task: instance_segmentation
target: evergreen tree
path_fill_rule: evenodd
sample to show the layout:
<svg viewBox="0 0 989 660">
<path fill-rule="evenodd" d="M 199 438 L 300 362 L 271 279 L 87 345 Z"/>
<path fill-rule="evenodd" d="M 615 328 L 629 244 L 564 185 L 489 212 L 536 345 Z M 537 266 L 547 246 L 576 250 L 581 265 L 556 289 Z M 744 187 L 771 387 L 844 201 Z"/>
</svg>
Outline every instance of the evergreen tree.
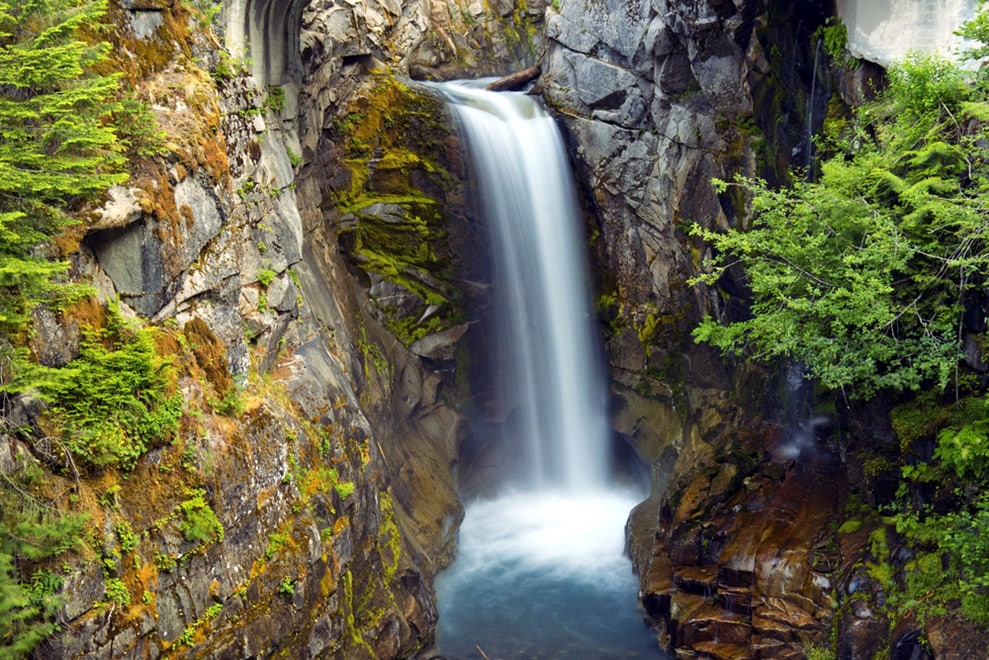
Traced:
<svg viewBox="0 0 989 660">
<path fill-rule="evenodd" d="M 128 111 L 121 101 L 119 76 L 96 75 L 92 67 L 107 58 L 109 44 L 92 43 L 81 35 L 97 33 L 106 9 L 106 0 L 0 0 L 0 336 L 7 340 L 25 329 L 30 307 L 40 301 L 58 304 L 81 290 L 65 281 L 66 263 L 55 260 L 48 242 L 71 222 L 71 213 L 83 202 L 125 180 L 125 144 L 113 122 Z M 21 658 L 57 628 L 53 618 L 59 604 L 60 577 L 42 569 L 29 576 L 20 574 L 27 567 L 66 551 L 77 544 L 84 522 L 81 516 L 62 514 L 51 505 L 33 500 L 6 475 L 0 491 L 0 658 Z"/>
<path fill-rule="evenodd" d="M 0 0 L 0 328 L 8 332 L 21 325 L 31 304 L 71 291 L 53 282 L 66 268 L 65 262 L 49 261 L 43 245 L 68 224 L 68 210 L 112 185 L 125 181 L 123 146 L 110 119 L 120 108 L 119 77 L 93 74 L 91 67 L 107 57 L 108 43 L 89 44 L 80 37 L 80 28 L 98 26 L 106 8 L 105 0 Z"/>
</svg>

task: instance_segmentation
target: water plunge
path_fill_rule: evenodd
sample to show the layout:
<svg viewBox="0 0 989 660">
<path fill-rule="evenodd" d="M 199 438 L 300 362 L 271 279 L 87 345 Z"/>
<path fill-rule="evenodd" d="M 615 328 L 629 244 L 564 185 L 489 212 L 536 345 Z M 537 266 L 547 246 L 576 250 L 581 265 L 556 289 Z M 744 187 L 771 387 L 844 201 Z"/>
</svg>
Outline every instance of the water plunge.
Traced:
<svg viewBox="0 0 989 660">
<path fill-rule="evenodd" d="M 531 97 L 522 94 L 484 92 L 477 83 L 451 83 L 440 86 L 449 99 L 465 136 L 482 211 L 490 230 L 495 262 L 495 310 L 498 321 L 496 354 L 506 358 L 497 370 L 513 423 L 504 425 L 520 442 L 525 460 L 495 498 L 469 503 L 460 535 L 458 559 L 437 580 L 440 619 L 437 643 L 445 658 L 483 657 L 539 657 L 596 658 L 662 657 L 636 606 L 637 581 L 624 554 L 624 526 L 628 513 L 643 493 L 612 486 L 604 375 L 598 356 L 587 285 L 584 241 L 565 150 L 554 122 Z"/>
</svg>

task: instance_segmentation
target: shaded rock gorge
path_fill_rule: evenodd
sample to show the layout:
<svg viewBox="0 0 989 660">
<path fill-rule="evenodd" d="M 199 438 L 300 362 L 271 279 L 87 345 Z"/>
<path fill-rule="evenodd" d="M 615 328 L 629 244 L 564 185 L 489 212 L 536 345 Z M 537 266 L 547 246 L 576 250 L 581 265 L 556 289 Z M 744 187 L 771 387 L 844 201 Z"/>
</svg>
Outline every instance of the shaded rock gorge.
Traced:
<svg viewBox="0 0 989 660">
<path fill-rule="evenodd" d="M 437 580 L 440 618 L 437 641 L 442 657 L 536 657 L 561 653 L 569 657 L 619 658 L 634 652 L 653 656 L 658 651 L 636 613 L 632 569 L 624 553 L 624 520 L 643 492 L 615 480 L 606 415 L 605 382 L 591 316 L 584 241 L 567 155 L 554 122 L 529 95 L 481 90 L 483 82 L 442 84 L 464 137 L 476 206 L 491 235 L 494 270 L 491 286 L 494 351 L 474 358 L 487 359 L 495 394 L 476 420 L 487 427 L 486 438 L 476 438 L 475 468 L 462 483 L 461 492 L 471 495 L 459 537 L 459 557 Z"/>
<path fill-rule="evenodd" d="M 131 156 L 129 181 L 77 211 L 81 220 L 49 249 L 71 265 L 70 276 L 93 289 L 70 306 L 36 305 L 29 330 L 9 339 L 35 362 L 57 370 L 85 359 L 97 335 L 105 352 L 138 346 L 176 411 L 174 428 L 150 440 L 129 462 L 97 462 L 67 449 L 75 439 L 60 436 L 56 411 L 31 391 L 4 398 L 5 429 L 0 445 L 5 521 L 79 513 L 87 523 L 77 542 L 43 560 L 22 555 L 10 570 L 48 596 L 59 595 L 48 615 L 62 627 L 34 651 L 36 657 L 411 657 L 432 651 L 439 609 L 435 576 L 453 560 L 464 505 L 502 477 L 493 458 L 517 451 L 496 432 L 526 418 L 500 391 L 482 357 L 500 357 L 491 285 L 501 270 L 465 183 L 472 177 L 442 99 L 409 78 L 437 80 L 504 73 L 541 63 L 537 88 L 563 130 L 592 261 L 590 271 L 609 387 L 601 407 L 610 450 L 647 467 L 650 496 L 631 515 L 626 529 L 641 602 L 662 647 L 680 657 L 865 657 L 895 649 L 896 657 L 920 657 L 922 632 L 935 655 L 986 649 L 984 632 L 947 614 L 922 623 L 884 610 L 894 565 L 908 565 L 895 537 L 861 511 L 890 500 L 900 467 L 889 462 L 903 442 L 931 455 L 940 428 L 923 422 L 928 409 L 885 397 L 839 405 L 809 388 L 794 371 L 725 358 L 690 338 L 705 313 L 726 321 L 746 315 L 746 278 L 729 268 L 715 286 L 687 283 L 702 272 L 712 248 L 687 231 L 691 224 L 718 230 L 747 223 L 749 199 L 710 180 L 740 174 L 785 182 L 789 165 L 812 162 L 809 137 L 822 123 L 847 121 L 851 108 L 884 84 L 884 69 L 821 49 L 832 7 L 806 0 L 561 0 L 560 2 L 242 0 L 223 4 L 219 14 L 195 2 L 112 3 L 106 20 L 112 45 L 110 66 L 154 116 L 162 132 L 158 147 Z M 979 333 L 984 333 L 985 301 L 975 304 L 966 337 L 966 364 L 985 374 Z M 824 109 L 808 102 L 812 87 L 834 91 Z M 868 56 L 867 39 L 856 31 L 849 43 Z M 858 2 L 837 2 L 848 24 Z M 596 415 L 569 436 L 603 425 Z M 597 353 L 591 330 L 580 352 Z M 554 542 L 573 529 L 549 529 Z M 621 565 L 610 536 L 606 552 Z M 576 517 L 593 518 L 590 503 Z"/>
</svg>

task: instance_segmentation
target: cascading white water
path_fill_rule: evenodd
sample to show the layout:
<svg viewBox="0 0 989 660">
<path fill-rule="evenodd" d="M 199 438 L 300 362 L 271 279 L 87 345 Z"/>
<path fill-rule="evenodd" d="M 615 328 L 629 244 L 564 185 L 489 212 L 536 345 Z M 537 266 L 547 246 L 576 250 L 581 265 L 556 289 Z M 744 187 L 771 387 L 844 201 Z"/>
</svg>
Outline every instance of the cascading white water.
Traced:
<svg viewBox="0 0 989 660">
<path fill-rule="evenodd" d="M 624 554 L 624 524 L 629 511 L 642 494 L 609 486 L 609 445 L 603 368 L 599 363 L 589 305 L 583 234 L 565 150 L 555 123 L 531 97 L 522 94 L 487 92 L 465 82 L 440 85 L 458 118 L 465 137 L 484 220 L 490 229 L 495 261 L 496 313 L 501 322 L 500 351 L 507 355 L 502 388 L 513 396 L 513 430 L 523 436 L 527 466 L 494 499 L 469 503 L 461 530 L 458 559 L 436 580 L 440 615 L 438 638 L 439 651 L 447 658 L 486 657 L 556 657 L 579 658 L 662 657 L 636 610 L 637 581 Z"/>
<path fill-rule="evenodd" d="M 494 240 L 496 311 L 504 326 L 499 339 L 508 360 L 503 388 L 517 396 L 523 422 L 519 426 L 527 453 L 528 474 L 524 475 L 525 486 L 553 485 L 572 490 L 604 487 L 607 477 L 607 437 L 603 379 L 594 344 L 589 307 L 584 250 L 577 207 L 564 146 L 553 121 L 531 97 L 521 94 L 494 93 L 461 85 L 446 88 L 457 101 L 454 106 L 467 139 L 485 218 Z"/>
</svg>

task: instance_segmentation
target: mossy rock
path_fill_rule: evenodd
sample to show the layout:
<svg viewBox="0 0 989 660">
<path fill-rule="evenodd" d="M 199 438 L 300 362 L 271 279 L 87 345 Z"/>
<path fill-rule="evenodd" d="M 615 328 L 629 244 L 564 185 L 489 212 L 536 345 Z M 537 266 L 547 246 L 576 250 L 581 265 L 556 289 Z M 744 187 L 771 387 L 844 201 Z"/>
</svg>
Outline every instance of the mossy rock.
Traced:
<svg viewBox="0 0 989 660">
<path fill-rule="evenodd" d="M 348 176 L 336 177 L 329 194 L 340 216 L 338 235 L 342 252 L 356 269 L 379 276 L 399 289 L 397 304 L 394 294 L 375 301 L 377 316 L 406 346 L 430 332 L 440 331 L 461 322 L 465 315 L 459 302 L 464 298 L 455 280 L 460 258 L 450 242 L 450 227 L 458 220 L 449 208 L 448 197 L 462 198 L 459 179 L 450 172 L 451 162 L 456 160 L 455 139 L 449 127 L 444 104 L 439 98 L 386 76 L 379 77 L 374 86 L 333 122 L 331 133 Z"/>
</svg>

